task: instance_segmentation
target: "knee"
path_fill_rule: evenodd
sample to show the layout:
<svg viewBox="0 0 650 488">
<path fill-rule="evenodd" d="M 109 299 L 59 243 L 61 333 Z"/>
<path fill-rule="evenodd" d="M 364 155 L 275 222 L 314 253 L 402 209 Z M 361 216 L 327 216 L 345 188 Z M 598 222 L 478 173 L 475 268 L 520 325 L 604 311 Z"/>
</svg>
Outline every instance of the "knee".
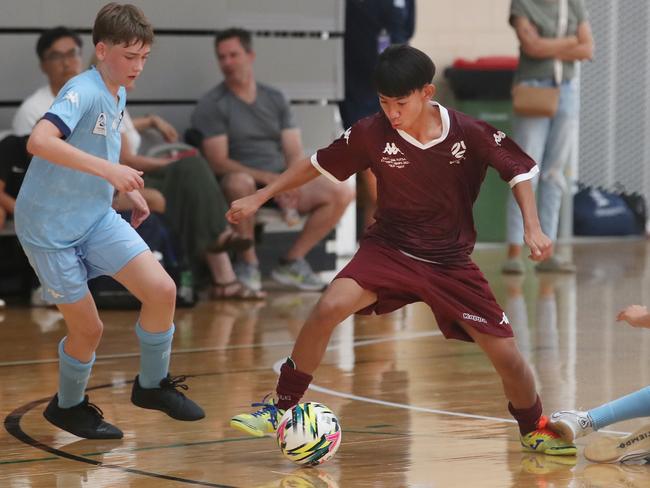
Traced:
<svg viewBox="0 0 650 488">
<path fill-rule="evenodd" d="M 174 308 L 176 300 L 176 285 L 169 275 L 165 274 L 158 279 L 156 283 L 147 293 L 144 302 L 149 305 L 154 305 L 157 307 Z"/>
<path fill-rule="evenodd" d="M 222 187 L 227 195 L 232 199 L 249 195 L 255 192 L 257 187 L 254 178 L 248 174 L 239 172 L 237 173 L 229 173 L 224 176 L 222 182 Z"/>
<path fill-rule="evenodd" d="M 317 322 L 320 326 L 327 327 L 331 329 L 335 328 L 340 322 L 346 318 L 347 312 L 341 304 L 334 300 L 326 296 L 323 296 L 313 311 L 311 317 L 313 321 Z"/>
<path fill-rule="evenodd" d="M 74 335 L 74 338 L 80 340 L 92 348 L 92 350 L 95 350 L 99 344 L 103 333 L 103 322 L 98 318 L 97 320 L 87 322 L 83 328 L 77 328 L 74 332 L 70 331 L 68 332 L 68 336 Z"/>
</svg>

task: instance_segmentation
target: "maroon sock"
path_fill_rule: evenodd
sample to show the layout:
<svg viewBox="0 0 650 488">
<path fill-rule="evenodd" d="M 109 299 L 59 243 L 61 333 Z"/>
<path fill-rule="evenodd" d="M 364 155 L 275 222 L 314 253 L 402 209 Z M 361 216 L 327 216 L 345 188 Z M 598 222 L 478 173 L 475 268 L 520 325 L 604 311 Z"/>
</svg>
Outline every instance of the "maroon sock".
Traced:
<svg viewBox="0 0 650 488">
<path fill-rule="evenodd" d="M 281 409 L 286 410 L 298 404 L 312 380 L 313 376 L 302 372 L 296 369 L 292 360 L 289 358 L 282 366 L 276 390 L 278 401 L 277 406 Z"/>
<path fill-rule="evenodd" d="M 521 409 L 515 409 L 511 403 L 508 404 L 508 410 L 518 423 L 521 435 L 525 435 L 537 429 L 537 423 L 542 414 L 542 404 L 538 395 L 535 404 L 529 408 Z"/>
</svg>

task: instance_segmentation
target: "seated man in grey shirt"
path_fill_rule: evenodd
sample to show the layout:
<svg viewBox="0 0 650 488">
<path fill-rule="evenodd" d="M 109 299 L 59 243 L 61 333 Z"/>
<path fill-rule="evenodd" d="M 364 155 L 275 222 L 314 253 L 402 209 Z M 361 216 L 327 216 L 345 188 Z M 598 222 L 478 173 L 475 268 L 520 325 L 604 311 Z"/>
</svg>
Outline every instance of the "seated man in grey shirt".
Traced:
<svg viewBox="0 0 650 488">
<path fill-rule="evenodd" d="M 225 80 L 200 99 L 192 115 L 191 126 L 202 134 L 202 151 L 221 181 L 227 200 L 232 201 L 254 193 L 260 187 L 269 184 L 288 166 L 304 157 L 299 128 L 295 128 L 288 103 L 280 91 L 269 86 L 256 82 L 253 70 L 254 54 L 250 32 L 242 29 L 232 28 L 218 33 L 215 40 L 216 56 Z M 321 290 L 325 284 L 314 274 L 304 256 L 334 228 L 348 205 L 354 197 L 354 191 L 346 185 L 336 185 L 322 176 L 305 185 L 280 196 L 275 201 L 283 209 L 294 209 L 307 217 L 304 228 L 293 245 L 272 272 L 273 280 L 305 290 Z M 261 287 L 259 268 L 255 247 L 241 253 L 237 271 L 239 279 L 251 288 L 257 289 Z M 241 235 L 254 238 L 254 221 L 251 217 L 236 229 Z"/>
</svg>

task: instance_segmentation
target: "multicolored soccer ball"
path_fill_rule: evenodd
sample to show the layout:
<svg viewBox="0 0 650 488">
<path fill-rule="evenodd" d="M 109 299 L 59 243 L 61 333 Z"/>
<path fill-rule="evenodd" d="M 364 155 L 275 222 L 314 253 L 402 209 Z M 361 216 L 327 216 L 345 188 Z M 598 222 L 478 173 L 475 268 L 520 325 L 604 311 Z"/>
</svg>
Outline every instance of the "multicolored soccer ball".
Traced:
<svg viewBox="0 0 650 488">
<path fill-rule="evenodd" d="M 306 466 L 313 466 L 321 464 L 333 457 L 341 442 L 341 430 L 339 422 L 334 413 L 327 407 L 319 403 L 308 402 L 299 404 L 286 411 L 280 420 L 276 435 L 278 444 L 284 456 L 295 463 Z"/>
</svg>

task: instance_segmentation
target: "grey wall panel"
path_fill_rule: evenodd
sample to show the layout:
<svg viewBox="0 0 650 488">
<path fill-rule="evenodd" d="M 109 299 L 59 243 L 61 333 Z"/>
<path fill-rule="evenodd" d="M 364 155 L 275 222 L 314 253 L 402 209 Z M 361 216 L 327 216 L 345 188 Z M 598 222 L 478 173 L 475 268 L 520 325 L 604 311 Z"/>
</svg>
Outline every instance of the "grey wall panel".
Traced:
<svg viewBox="0 0 650 488">
<path fill-rule="evenodd" d="M 0 57 L 2 64 L 0 71 L 0 100 L 6 101 L 11 100 L 21 100 L 46 83 L 47 81 L 44 75 L 40 70 L 39 63 L 35 50 L 38 35 L 30 34 L 0 34 Z M 89 36 L 81 36 L 84 44 L 83 57 L 84 66 L 86 66 L 93 51 L 92 43 Z"/>
<path fill-rule="evenodd" d="M 255 70 L 259 80 L 277 86 L 291 99 L 337 99 L 343 97 L 343 85 L 342 38 L 328 39 L 286 37 L 282 38 L 256 38 L 254 42 L 257 55 Z M 208 36 L 191 37 L 175 36 L 161 36 L 153 47 L 152 54 L 130 97 L 148 100 L 173 99 L 197 99 L 222 79 L 215 58 L 212 38 Z M 38 35 L 17 34 L 0 35 L 0 59 L 4 60 L 0 74 L 0 100 L 21 100 L 46 82 L 39 68 L 34 46 Z M 84 43 L 84 67 L 87 63 L 94 48 L 89 36 L 82 36 Z"/>
<path fill-rule="evenodd" d="M 334 105 L 296 105 L 291 107 L 295 117 L 296 123 L 301 130 L 305 152 L 309 154 L 318 149 L 327 145 L 340 134 L 341 128 L 338 122 L 338 108 Z M 174 125 L 182 136 L 189 125 L 190 116 L 194 105 L 166 105 L 162 106 L 148 105 L 129 106 L 129 113 L 134 117 L 154 113 L 160 115 Z"/>
<path fill-rule="evenodd" d="M 11 107 L 0 107 L 0 133 L 10 129 L 12 120 L 16 109 Z"/>
<path fill-rule="evenodd" d="M 302 99 L 341 98 L 343 94 L 343 84 L 342 39 L 270 38 L 256 38 L 254 42 L 256 53 L 255 72 L 258 79 L 282 90 L 290 99 Z M 168 98 L 173 99 L 197 99 L 222 79 L 215 57 L 212 39 L 205 37 L 186 37 L 166 36 L 160 38 L 154 47 L 149 60 L 131 96 L 140 100 Z"/>
<path fill-rule="evenodd" d="M 236 25 L 255 30 L 282 30 L 297 31 L 308 30 L 343 31 L 344 9 L 342 0 L 143 0 L 132 0 L 133 3 L 141 7 L 156 29 L 218 29 Z M 65 25 L 80 28 L 90 28 L 97 12 L 107 0 L 1 0 L 0 5 L 0 27 L 50 27 L 54 25 Z"/>
</svg>

